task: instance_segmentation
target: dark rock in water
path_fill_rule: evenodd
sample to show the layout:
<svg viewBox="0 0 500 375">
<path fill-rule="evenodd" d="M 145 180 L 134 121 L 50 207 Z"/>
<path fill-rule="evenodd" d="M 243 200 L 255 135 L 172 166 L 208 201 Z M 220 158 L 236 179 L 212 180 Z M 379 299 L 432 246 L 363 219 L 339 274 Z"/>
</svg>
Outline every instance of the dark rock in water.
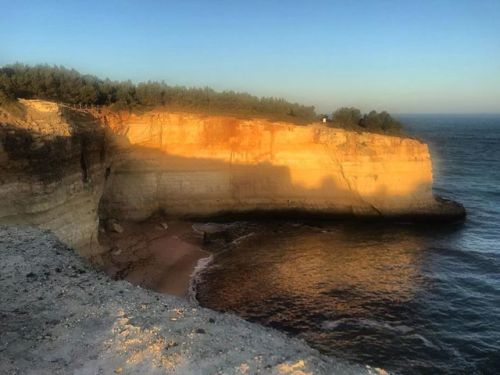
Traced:
<svg viewBox="0 0 500 375">
<path fill-rule="evenodd" d="M 435 196 L 436 200 L 441 206 L 441 212 L 442 216 L 451 218 L 462 219 L 466 217 L 466 212 L 465 208 L 461 203 L 448 199 L 439 196 Z"/>
<path fill-rule="evenodd" d="M 196 223 L 192 225 L 194 231 L 203 235 L 203 241 L 206 243 L 215 240 L 221 239 L 227 242 L 229 241 L 229 225 L 213 223 L 198 224 Z"/>
<path fill-rule="evenodd" d="M 198 223 L 196 223 L 192 225 L 193 230 L 194 230 L 199 233 L 215 234 L 218 233 L 225 232 L 227 229 L 227 225 L 214 223 L 206 223 L 202 224 Z"/>
</svg>

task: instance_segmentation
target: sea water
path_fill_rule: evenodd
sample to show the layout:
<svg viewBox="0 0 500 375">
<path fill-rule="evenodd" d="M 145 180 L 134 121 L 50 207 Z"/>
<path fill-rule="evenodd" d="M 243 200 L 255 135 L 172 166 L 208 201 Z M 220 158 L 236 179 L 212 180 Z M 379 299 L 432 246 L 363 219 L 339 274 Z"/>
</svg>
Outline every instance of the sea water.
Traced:
<svg viewBox="0 0 500 375">
<path fill-rule="evenodd" d="M 400 373 L 415 374 L 465 373 L 492 374 L 500 373 L 500 115 L 409 115 L 400 117 L 407 124 L 407 132 L 427 142 L 433 158 L 436 194 L 461 202 L 466 208 L 468 215 L 465 223 L 417 225 L 406 223 L 383 224 L 346 222 L 277 221 L 270 223 L 249 223 L 247 236 L 228 250 L 215 254 L 210 265 L 197 275 L 196 296 L 201 305 L 221 311 L 233 312 L 247 319 L 300 337 L 322 352 L 356 362 L 377 366 Z"/>
</svg>

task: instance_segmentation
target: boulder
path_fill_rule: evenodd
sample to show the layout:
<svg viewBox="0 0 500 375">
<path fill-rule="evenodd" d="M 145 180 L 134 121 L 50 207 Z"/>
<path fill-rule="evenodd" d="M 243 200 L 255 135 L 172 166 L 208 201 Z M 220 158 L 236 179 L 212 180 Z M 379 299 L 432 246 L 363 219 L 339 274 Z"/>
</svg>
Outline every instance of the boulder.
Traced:
<svg viewBox="0 0 500 375">
<path fill-rule="evenodd" d="M 109 232 L 122 233 L 124 232 L 124 228 L 115 220 L 113 219 L 111 219 L 107 221 L 106 226 L 106 230 Z"/>
<path fill-rule="evenodd" d="M 123 233 L 124 230 L 123 227 L 119 224 L 115 222 L 113 222 L 111 227 L 113 232 L 119 233 Z"/>
<path fill-rule="evenodd" d="M 213 240 L 222 239 L 227 242 L 229 239 L 228 226 L 223 224 L 211 223 L 205 223 L 201 224 L 196 222 L 192 227 L 194 231 L 203 235 L 203 240 L 205 243 L 209 242 Z"/>
</svg>

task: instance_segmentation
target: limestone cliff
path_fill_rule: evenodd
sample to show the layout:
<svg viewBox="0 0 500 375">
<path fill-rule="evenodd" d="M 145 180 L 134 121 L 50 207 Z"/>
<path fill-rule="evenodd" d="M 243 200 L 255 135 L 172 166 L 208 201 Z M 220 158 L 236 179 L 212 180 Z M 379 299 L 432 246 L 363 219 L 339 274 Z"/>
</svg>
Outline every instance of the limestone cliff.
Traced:
<svg viewBox="0 0 500 375">
<path fill-rule="evenodd" d="M 159 210 L 178 216 L 203 216 L 225 213 L 260 212 L 308 212 L 332 215 L 386 216 L 463 216 L 464 208 L 452 202 L 436 200 L 432 193 L 432 165 L 427 145 L 419 140 L 334 129 L 318 125 L 300 126 L 257 119 L 246 120 L 220 116 L 208 116 L 155 110 L 139 115 L 101 110 L 82 110 L 42 101 L 22 101 L 23 114 L 14 115 L 0 107 L 0 223 L 34 225 L 51 230 L 63 241 L 87 256 L 98 255 L 97 232 L 99 218 L 144 219 Z"/>
<path fill-rule="evenodd" d="M 432 164 L 427 145 L 414 139 L 348 131 L 317 125 L 297 126 L 286 123 L 274 123 L 264 120 L 244 120 L 226 117 L 152 111 L 141 115 L 110 113 L 102 114 L 102 121 L 122 140 L 113 168 L 112 179 L 103 201 L 106 213 L 116 217 L 136 220 L 145 218 L 160 208 L 169 214 L 195 216 L 234 212 L 291 210 L 338 215 L 380 216 L 459 215 L 462 210 L 459 206 L 435 199 L 432 192 Z"/>
<path fill-rule="evenodd" d="M 71 110 L 53 103 L 38 101 L 21 101 L 25 113 L 21 116 L 14 116 L 0 108 L 0 224 L 35 225 L 52 231 L 64 242 L 86 256 L 91 256 L 98 251 L 97 236 L 98 220 L 97 207 L 103 192 L 105 167 L 105 143 L 104 130 L 91 114 Z"/>
</svg>

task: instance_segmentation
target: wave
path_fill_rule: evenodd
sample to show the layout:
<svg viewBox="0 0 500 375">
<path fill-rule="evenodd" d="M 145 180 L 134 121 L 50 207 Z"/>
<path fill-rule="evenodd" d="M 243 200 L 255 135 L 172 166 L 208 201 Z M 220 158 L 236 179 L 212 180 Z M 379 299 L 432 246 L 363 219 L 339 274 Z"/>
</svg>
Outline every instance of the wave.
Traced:
<svg viewBox="0 0 500 375">
<path fill-rule="evenodd" d="M 334 321 L 326 321 L 321 324 L 321 327 L 326 330 L 334 330 L 343 325 L 349 325 L 358 327 L 372 328 L 381 331 L 388 331 L 402 336 L 407 339 L 412 339 L 420 341 L 426 347 L 434 349 L 440 349 L 428 339 L 419 333 L 415 333 L 413 328 L 405 325 L 392 325 L 388 323 L 375 321 L 375 320 L 363 318 L 342 318 Z"/>
<path fill-rule="evenodd" d="M 188 288 L 187 297 L 188 301 L 193 304 L 198 306 L 199 305 L 198 301 L 196 297 L 197 291 L 197 285 L 202 279 L 203 273 L 212 263 L 214 258 L 212 254 L 210 256 L 203 258 L 199 259 L 193 271 L 190 276 L 190 280 Z"/>
<path fill-rule="evenodd" d="M 326 321 L 321 324 L 321 328 L 329 330 L 333 330 L 342 325 L 350 325 L 374 328 L 380 330 L 386 330 L 403 334 L 406 334 L 414 330 L 413 328 L 403 325 L 394 326 L 388 323 L 383 322 L 379 322 L 374 320 L 363 318 L 343 318 L 333 321 Z"/>
</svg>

